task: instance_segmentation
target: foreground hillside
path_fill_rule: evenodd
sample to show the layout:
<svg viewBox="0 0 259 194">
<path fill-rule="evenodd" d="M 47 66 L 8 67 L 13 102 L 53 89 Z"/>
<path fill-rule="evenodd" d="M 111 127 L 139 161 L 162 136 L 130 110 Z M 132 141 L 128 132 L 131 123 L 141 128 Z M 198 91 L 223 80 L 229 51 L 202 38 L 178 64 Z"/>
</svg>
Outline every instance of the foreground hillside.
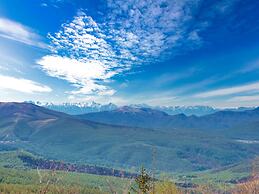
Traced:
<svg viewBox="0 0 259 194">
<path fill-rule="evenodd" d="M 232 164 L 252 158 L 259 154 L 259 144 L 243 142 L 226 136 L 224 133 L 204 133 L 204 130 L 184 129 L 161 130 L 133 127 L 127 127 L 96 123 L 91 121 L 84 120 L 62 113 L 53 111 L 34 105 L 26 103 L 0 103 L 0 148 L 6 150 L 21 148 L 40 155 L 49 159 L 56 159 L 79 164 L 89 164 L 127 169 L 134 171 L 140 167 L 138 166 L 144 165 L 148 168 L 152 167 L 152 161 L 156 161 L 155 163 L 157 171 L 168 171 L 173 172 L 196 171 L 217 168 Z M 164 112 L 160 112 L 160 116 L 164 116 Z"/>
<path fill-rule="evenodd" d="M 85 173 L 71 172 L 57 167 L 58 161 L 51 161 L 46 160 L 27 152 L 18 150 L 14 151 L 0 151 L 0 193 L 20 193 L 24 194 L 33 193 L 49 193 L 60 194 L 66 193 L 77 194 L 81 193 L 92 194 L 114 193 L 115 192 L 123 194 L 127 191 L 131 191 L 132 194 L 137 193 L 130 188 L 137 188 L 135 182 L 135 178 L 119 178 L 110 176 L 96 175 Z M 156 193 L 161 194 L 204 193 L 208 194 L 217 193 L 235 193 L 240 186 L 244 184 L 251 184 L 250 181 L 255 181 L 255 167 L 259 165 L 258 160 L 248 161 L 239 164 L 213 170 L 193 173 L 156 174 L 155 177 Z M 30 158 L 33 160 L 41 160 L 41 162 L 45 162 L 45 165 L 38 165 L 37 169 L 34 168 L 34 165 L 30 165 L 24 158 Z M 46 168 L 50 161 L 53 165 Z M 65 168 L 66 163 L 63 163 Z"/>
<path fill-rule="evenodd" d="M 4 151 L 0 152 L 0 193 L 21 193 L 25 194 L 32 193 L 51 193 L 55 194 L 58 193 L 74 193 L 101 194 L 108 193 L 109 189 L 108 181 L 109 182 L 113 183 L 116 188 L 122 187 L 126 184 L 128 180 L 122 178 L 118 178 L 110 176 L 105 176 L 89 174 L 85 173 L 69 172 L 65 170 L 56 170 L 54 165 L 51 169 L 41 169 L 39 165 L 38 171 L 24 161 L 23 162 L 22 157 L 30 157 L 35 158 L 36 156 L 30 153 L 16 150 L 17 151 Z"/>
</svg>

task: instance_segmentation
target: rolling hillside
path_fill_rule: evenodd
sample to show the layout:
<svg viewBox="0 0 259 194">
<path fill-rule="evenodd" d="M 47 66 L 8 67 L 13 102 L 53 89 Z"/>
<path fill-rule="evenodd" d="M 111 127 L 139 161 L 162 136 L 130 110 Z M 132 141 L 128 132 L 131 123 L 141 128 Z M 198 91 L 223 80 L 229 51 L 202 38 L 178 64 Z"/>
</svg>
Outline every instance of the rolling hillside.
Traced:
<svg viewBox="0 0 259 194">
<path fill-rule="evenodd" d="M 242 161 L 253 157 L 259 153 L 259 144 L 249 144 L 237 141 L 236 139 L 228 138 L 222 133 L 206 133 L 202 130 L 184 129 L 158 130 L 146 128 L 118 126 L 98 123 L 81 119 L 76 117 L 46 109 L 38 106 L 26 103 L 0 103 L 0 148 L 9 150 L 11 149 L 22 148 L 29 151 L 43 156 L 48 159 L 56 159 L 79 164 L 90 164 L 129 169 L 138 169 L 141 164 L 151 168 L 153 160 L 156 160 L 156 169 L 164 171 L 195 171 L 220 167 Z M 143 115 L 142 119 L 150 117 L 148 122 L 158 125 L 160 120 L 171 117 L 161 111 L 152 111 L 148 109 L 140 112 Z M 178 115 L 179 118 L 183 119 L 190 118 L 183 115 Z M 136 116 L 139 112 L 134 112 Z"/>
</svg>

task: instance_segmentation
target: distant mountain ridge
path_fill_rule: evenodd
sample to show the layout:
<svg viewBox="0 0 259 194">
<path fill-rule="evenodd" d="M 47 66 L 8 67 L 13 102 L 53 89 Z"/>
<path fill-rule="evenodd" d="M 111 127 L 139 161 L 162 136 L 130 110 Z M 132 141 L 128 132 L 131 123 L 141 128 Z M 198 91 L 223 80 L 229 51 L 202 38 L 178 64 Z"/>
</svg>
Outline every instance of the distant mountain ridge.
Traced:
<svg viewBox="0 0 259 194">
<path fill-rule="evenodd" d="M 31 103 L 53 110 L 63 112 L 68 114 L 75 115 L 90 113 L 95 112 L 109 111 L 114 110 L 119 108 L 120 106 L 117 105 L 112 103 L 104 104 L 97 103 L 95 102 L 87 102 L 69 103 L 65 103 L 57 104 L 46 102 L 47 103 L 39 102 L 27 101 Z M 208 106 L 203 106 L 199 105 L 195 106 L 152 106 L 145 104 L 131 104 L 125 106 L 136 108 L 149 108 L 159 110 L 164 112 L 170 115 L 183 114 L 187 115 L 188 116 L 192 115 L 201 116 L 214 113 L 218 111 L 225 110 L 237 111 L 250 110 L 254 108 L 255 107 L 243 107 L 223 109 L 215 108 Z"/>
<path fill-rule="evenodd" d="M 251 125 L 254 123 L 259 122 L 259 108 L 253 109 L 254 110 L 235 111 L 225 110 L 202 116 L 193 116 L 195 115 L 187 116 L 184 114 L 170 115 L 166 113 L 161 111 L 148 108 L 135 108 L 126 106 L 115 110 L 78 115 L 79 118 L 97 122 L 102 123 L 127 126 L 133 127 L 137 127 L 168 130 L 181 129 L 217 130 L 222 130 L 235 128 L 237 126 L 245 126 Z M 252 125 L 255 127 L 257 125 Z M 259 129 L 259 125 L 257 128 Z"/>
</svg>

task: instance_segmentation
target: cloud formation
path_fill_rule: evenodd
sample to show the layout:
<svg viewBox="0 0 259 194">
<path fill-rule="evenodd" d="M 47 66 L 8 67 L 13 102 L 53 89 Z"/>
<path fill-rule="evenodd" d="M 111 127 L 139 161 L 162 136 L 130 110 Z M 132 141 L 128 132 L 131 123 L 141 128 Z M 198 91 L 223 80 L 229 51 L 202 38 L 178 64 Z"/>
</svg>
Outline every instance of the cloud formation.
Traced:
<svg viewBox="0 0 259 194">
<path fill-rule="evenodd" d="M 202 43 L 202 39 L 199 34 L 208 24 L 203 21 L 201 25 L 193 25 L 194 21 L 194 15 L 198 11 L 201 1 L 185 0 L 180 1 L 176 0 L 139 0 L 141 1 L 129 0 L 126 2 L 122 0 L 106 0 L 105 12 L 97 21 L 81 9 L 72 21 L 62 24 L 61 28 L 57 33 L 47 35 L 51 42 L 51 48 L 52 54 L 44 57 L 37 62 L 41 67 L 45 71 L 51 76 L 66 80 L 74 85 L 78 89 L 72 94 L 86 94 L 111 95 L 115 93 L 114 89 L 110 88 L 107 84 L 114 76 L 124 73 L 138 66 L 162 61 L 187 50 L 199 47 Z"/>
<path fill-rule="evenodd" d="M 39 35 L 34 32 L 33 31 L 33 30 L 17 22 L 4 18 L 0 18 L 0 37 L 6 38 L 9 39 L 23 43 L 31 46 L 35 46 L 41 48 L 47 48 L 47 45 L 41 42 L 40 39 L 41 39 Z"/>
<path fill-rule="evenodd" d="M 0 89 L 4 89 L 13 90 L 20 92 L 27 93 L 46 92 L 50 92 L 53 90 L 49 87 L 33 81 L 21 78 L 19 78 L 8 76 L 0 75 Z"/>
<path fill-rule="evenodd" d="M 72 58 L 57 56 L 46 56 L 37 62 L 42 68 L 45 71 L 51 76 L 66 80 L 73 84 L 75 87 L 80 88 L 79 90 L 70 92 L 73 94 L 91 94 L 94 92 L 101 94 L 105 92 L 112 95 L 114 90 L 109 90 L 104 86 L 98 83 L 97 79 L 104 80 L 109 78 L 113 75 L 107 72 L 107 68 L 99 61 L 90 60 L 88 61 L 80 61 Z"/>
<path fill-rule="evenodd" d="M 249 95 L 251 96 L 247 95 L 249 96 L 238 96 L 234 97 L 229 100 L 230 101 L 241 102 L 239 101 L 244 102 L 253 102 L 254 101 L 259 102 L 259 95 Z"/>
<path fill-rule="evenodd" d="M 115 49 L 117 53 L 127 53 L 135 59 L 137 63 L 148 62 L 155 62 L 158 60 L 163 60 L 165 57 L 177 54 L 180 50 L 189 49 L 200 44 L 199 29 L 197 28 L 190 28 L 194 13 L 196 12 L 200 1 L 191 1 L 187 0 L 180 1 L 158 0 L 142 0 L 138 1 L 130 0 L 126 2 L 122 0 L 107 0 L 107 6 L 109 11 L 105 20 L 104 27 L 108 26 L 108 31 L 109 37 L 115 44 Z"/>
<path fill-rule="evenodd" d="M 220 89 L 210 91 L 197 94 L 195 97 L 202 98 L 214 97 L 223 96 L 234 94 L 236 94 L 245 92 L 254 91 L 252 92 L 259 91 L 259 82 L 255 82 L 255 83 L 248 84 L 239 86 L 231 87 Z"/>
</svg>

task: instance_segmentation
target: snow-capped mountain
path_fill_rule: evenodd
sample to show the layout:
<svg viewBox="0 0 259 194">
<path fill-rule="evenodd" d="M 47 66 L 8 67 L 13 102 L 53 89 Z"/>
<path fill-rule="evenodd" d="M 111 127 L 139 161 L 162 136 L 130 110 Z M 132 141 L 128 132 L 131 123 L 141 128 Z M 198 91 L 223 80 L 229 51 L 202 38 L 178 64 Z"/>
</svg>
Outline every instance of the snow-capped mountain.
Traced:
<svg viewBox="0 0 259 194">
<path fill-rule="evenodd" d="M 121 108 L 117 105 L 112 103 L 104 104 L 102 104 L 94 102 L 86 102 L 66 103 L 56 104 L 49 102 L 39 102 L 27 101 L 27 102 L 35 104 L 39 106 L 42 106 L 52 110 L 54 110 L 62 112 L 69 114 L 76 115 L 95 112 L 108 111 L 110 111 Z M 162 111 L 170 115 L 183 114 L 187 116 L 193 115 L 200 116 L 201 116 L 214 113 L 221 110 L 240 111 L 253 109 L 255 107 L 241 107 L 235 108 L 221 109 L 215 108 L 208 106 L 200 106 L 202 105 L 194 106 L 152 106 L 145 104 L 131 104 L 124 107 L 139 108 L 148 108 L 156 110 Z"/>
<path fill-rule="evenodd" d="M 195 115 L 197 116 L 201 116 L 214 113 L 220 111 L 226 110 L 227 111 L 242 111 L 255 109 L 257 107 L 245 107 L 229 108 L 223 109 L 225 108 L 216 108 L 209 106 L 195 105 L 197 106 L 152 106 L 145 104 L 131 104 L 130 107 L 137 108 L 149 108 L 157 110 L 162 111 L 170 115 L 183 114 L 184 114 L 187 116 Z"/>
<path fill-rule="evenodd" d="M 219 109 L 208 106 L 157 106 L 156 109 L 159 110 L 163 111 L 171 115 L 180 114 L 184 114 L 188 116 L 192 115 L 201 116 L 214 113 L 218 111 L 219 111 Z"/>
<path fill-rule="evenodd" d="M 150 106 L 146 104 L 132 104 L 131 107 L 138 108 L 149 108 L 154 109 L 165 112 L 166 113 L 170 115 L 183 114 L 187 115 L 188 116 L 193 115 L 200 116 L 204 115 L 211 114 L 220 110 L 220 109 L 215 108 L 208 106 Z"/>
<path fill-rule="evenodd" d="M 116 105 L 111 103 L 107 104 L 101 104 L 94 102 L 85 102 L 69 103 L 65 103 L 57 104 L 46 102 L 45 103 L 41 102 L 34 102 L 30 101 L 30 103 L 35 104 L 39 106 L 42 106 L 49 109 L 57 111 L 62 112 L 73 115 L 83 114 L 93 112 L 110 111 L 115 109 L 118 108 Z"/>
</svg>

